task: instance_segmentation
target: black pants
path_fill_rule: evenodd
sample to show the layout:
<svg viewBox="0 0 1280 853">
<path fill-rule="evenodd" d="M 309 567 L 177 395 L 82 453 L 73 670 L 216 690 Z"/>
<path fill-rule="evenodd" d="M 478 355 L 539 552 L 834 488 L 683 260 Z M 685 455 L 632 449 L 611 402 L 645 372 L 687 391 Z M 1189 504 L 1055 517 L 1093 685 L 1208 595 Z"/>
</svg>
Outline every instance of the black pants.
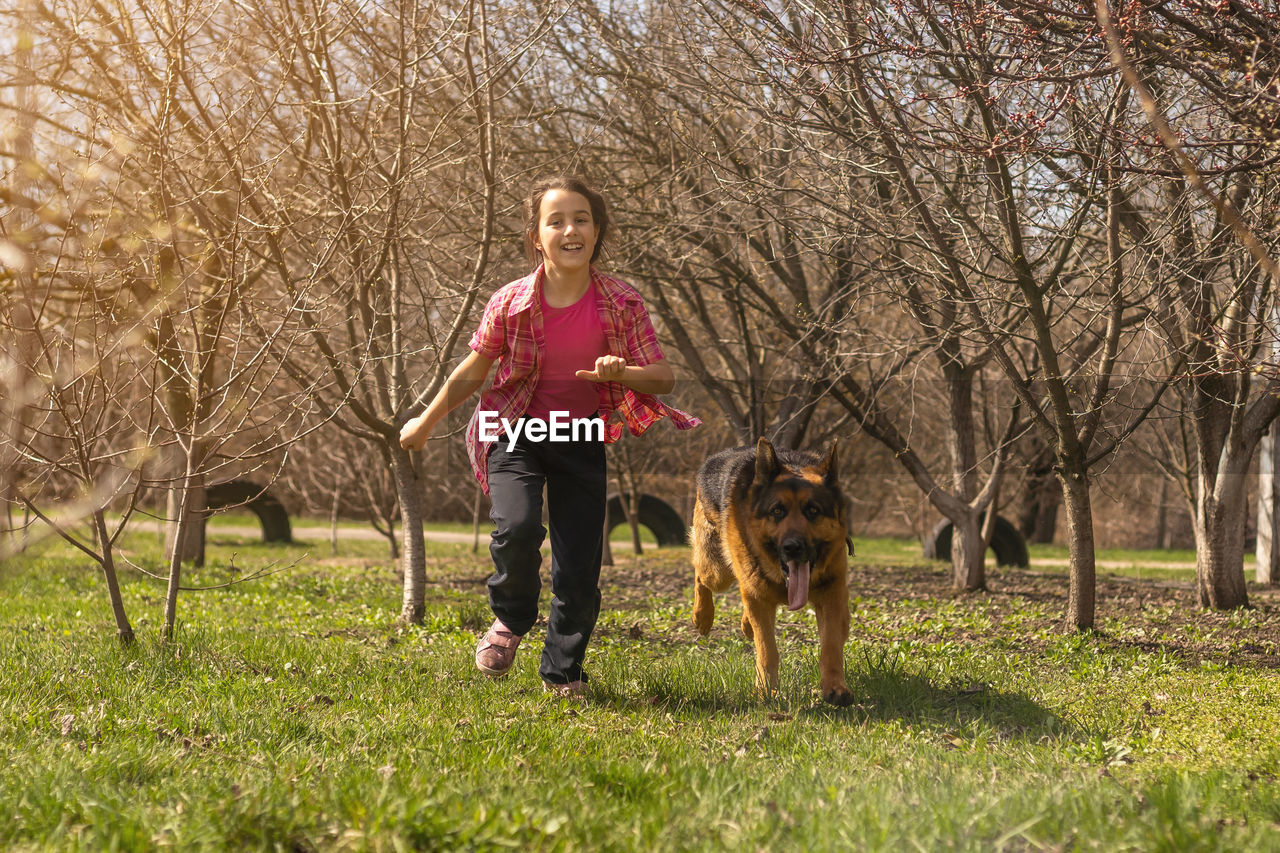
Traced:
<svg viewBox="0 0 1280 853">
<path fill-rule="evenodd" d="M 582 667 L 586 648 L 598 616 L 601 601 L 599 586 L 606 491 L 605 450 L 602 442 L 533 442 L 522 436 L 509 452 L 505 435 L 494 444 L 487 459 L 492 519 L 496 526 L 490 548 L 496 570 L 488 582 L 490 605 L 495 615 L 515 634 L 524 635 L 536 622 L 540 589 L 541 545 L 547 532 L 542 525 L 542 490 L 546 485 L 552 557 L 551 578 L 553 596 L 539 672 L 544 681 L 560 684 L 587 679 Z"/>
</svg>

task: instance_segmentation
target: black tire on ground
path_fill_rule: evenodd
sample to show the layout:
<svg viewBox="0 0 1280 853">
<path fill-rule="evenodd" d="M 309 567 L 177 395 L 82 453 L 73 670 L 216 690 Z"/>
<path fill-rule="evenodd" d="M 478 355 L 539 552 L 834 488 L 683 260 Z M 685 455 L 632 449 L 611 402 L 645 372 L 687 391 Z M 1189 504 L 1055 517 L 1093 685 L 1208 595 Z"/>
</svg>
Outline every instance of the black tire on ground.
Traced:
<svg viewBox="0 0 1280 853">
<path fill-rule="evenodd" d="M 246 480 L 235 480 L 206 487 L 207 509 L 214 510 L 233 505 L 244 505 L 255 514 L 261 523 L 264 542 L 292 542 L 291 526 L 287 512 L 278 499 L 256 484 Z"/>
<path fill-rule="evenodd" d="M 686 544 L 687 527 L 682 518 L 669 504 L 651 495 L 642 494 L 640 499 L 639 514 L 639 523 L 648 528 L 653 534 L 659 546 L 678 545 Z M 608 495 L 606 511 L 607 528 L 610 532 L 619 525 L 626 523 L 626 516 L 618 493 Z"/>
<path fill-rule="evenodd" d="M 995 553 L 997 565 L 1029 568 L 1029 555 L 1025 539 L 1013 524 L 1001 516 L 997 517 L 990 548 Z M 953 530 L 953 523 L 945 518 L 933 530 L 924 542 L 924 556 L 929 559 L 950 560 Z"/>
</svg>

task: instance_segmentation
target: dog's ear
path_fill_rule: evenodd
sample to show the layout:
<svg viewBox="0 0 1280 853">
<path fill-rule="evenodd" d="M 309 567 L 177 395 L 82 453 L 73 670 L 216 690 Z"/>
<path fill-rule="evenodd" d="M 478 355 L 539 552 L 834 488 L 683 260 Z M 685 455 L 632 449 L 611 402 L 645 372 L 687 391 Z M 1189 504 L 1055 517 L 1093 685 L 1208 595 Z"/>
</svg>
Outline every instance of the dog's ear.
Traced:
<svg viewBox="0 0 1280 853">
<path fill-rule="evenodd" d="M 769 440 L 762 436 L 757 442 L 755 482 L 759 484 L 768 484 L 776 477 L 781 468 L 773 447 Z"/>
<path fill-rule="evenodd" d="M 816 468 L 823 478 L 824 484 L 829 487 L 834 487 L 838 485 L 838 461 L 837 442 L 833 441 L 830 448 L 829 453 L 825 460 Z"/>
</svg>

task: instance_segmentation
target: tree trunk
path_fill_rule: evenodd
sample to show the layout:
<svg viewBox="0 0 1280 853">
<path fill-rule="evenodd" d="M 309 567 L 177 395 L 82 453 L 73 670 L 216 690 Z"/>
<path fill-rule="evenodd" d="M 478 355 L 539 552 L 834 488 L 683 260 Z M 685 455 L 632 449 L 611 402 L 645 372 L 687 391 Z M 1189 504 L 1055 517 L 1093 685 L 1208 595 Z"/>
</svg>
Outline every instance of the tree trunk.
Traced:
<svg viewBox="0 0 1280 853">
<path fill-rule="evenodd" d="M 971 591 L 985 588 L 985 545 L 982 539 L 981 518 L 971 505 L 978 492 L 977 459 L 973 413 L 973 395 L 974 373 L 961 362 L 958 340 L 948 336 L 939 352 L 948 399 L 948 416 L 949 428 L 946 433 L 947 452 L 951 466 L 953 490 L 963 508 L 958 512 L 946 513 L 952 522 L 952 541 L 953 587 Z"/>
<path fill-rule="evenodd" d="M 977 512 L 970 511 L 961 517 L 951 519 L 953 525 L 952 532 L 951 551 L 953 570 L 953 587 L 958 590 L 976 591 L 985 589 L 985 555 L 987 548 L 983 535 L 981 517 Z"/>
<path fill-rule="evenodd" d="M 1054 540 L 1057 524 L 1058 511 L 1062 501 L 1062 492 L 1060 484 L 1056 482 L 1051 466 L 1034 469 L 1025 485 L 1025 502 L 1019 517 L 1019 525 L 1020 531 L 1029 544 L 1051 544 Z"/>
<path fill-rule="evenodd" d="M 409 624 L 421 624 L 425 614 L 425 547 L 423 527 L 424 503 L 424 487 L 412 453 L 394 444 L 391 451 L 391 459 L 403 525 L 403 548 L 402 557 L 403 579 L 403 594 L 401 620 Z"/>
<path fill-rule="evenodd" d="M 338 526 L 340 493 L 340 489 L 335 485 L 332 503 L 330 521 L 330 532 L 331 552 L 334 557 L 338 554 Z"/>
<path fill-rule="evenodd" d="M 157 317 L 157 328 L 154 346 L 161 371 L 162 384 L 158 389 L 169 425 L 175 431 L 175 438 L 168 456 L 169 489 L 167 498 L 165 551 L 170 560 L 193 561 L 202 555 L 200 538 L 190 535 L 192 527 L 190 513 L 203 511 L 205 506 L 203 495 L 195 502 L 188 493 L 193 483 L 193 475 L 204 463 L 195 439 L 201 426 L 196 396 L 198 392 L 190 383 L 187 373 L 186 354 L 179 340 L 173 315 L 167 310 Z M 161 249 L 159 260 L 160 276 L 156 284 L 163 290 L 177 286 L 178 279 L 175 271 L 175 252 L 171 246 Z M 157 292 L 152 286 L 141 280 L 134 282 L 133 293 L 140 304 L 148 304 Z M 190 447 L 184 446 L 183 436 L 192 442 Z M 200 459 L 200 465 L 192 466 L 192 459 Z"/>
<path fill-rule="evenodd" d="M 176 609 L 181 577 L 184 544 L 195 537 L 188 531 L 192 521 L 190 504 L 194 497 L 195 491 L 193 487 L 195 461 L 194 448 L 187 456 L 185 476 L 180 480 L 178 491 L 182 497 L 174 513 L 177 523 L 169 553 L 170 565 L 164 612 L 164 621 L 161 634 L 163 643 L 172 641 L 176 628 Z"/>
<path fill-rule="evenodd" d="M 21 532 L 15 527 L 13 508 L 19 503 L 18 494 L 18 484 L 22 476 L 22 468 L 18 460 L 8 453 L 4 453 L 0 463 L 0 502 L 4 507 L 4 532 L 8 541 L 0 544 L 0 553 L 19 554 L 25 552 L 28 536 L 28 530 L 25 520 Z M 25 416 L 20 408 L 17 412 L 4 412 L 5 416 L 14 421 L 11 435 L 7 436 L 10 448 L 18 446 L 21 425 L 17 420 Z M 0 377 L 2 381 L 10 377 Z"/>
<path fill-rule="evenodd" d="M 631 492 L 627 487 L 623 477 L 620 476 L 614 480 L 618 491 L 619 503 L 632 535 L 633 552 L 640 556 L 643 552 L 639 534 L 638 513 L 638 498 L 634 503 L 631 499 Z"/>
<path fill-rule="evenodd" d="M 399 559 L 400 555 L 399 545 L 394 527 L 395 523 L 394 516 L 386 518 L 389 544 L 389 557 L 393 562 Z"/>
<path fill-rule="evenodd" d="M 1259 492 L 1257 502 L 1256 580 L 1259 585 L 1270 586 L 1280 579 L 1280 518 L 1276 514 L 1277 497 L 1280 493 L 1280 467 L 1276 466 L 1275 431 L 1274 427 L 1260 442 L 1259 481 Z"/>
<path fill-rule="evenodd" d="M 1059 509 L 1061 505 L 1061 492 L 1057 489 L 1053 489 L 1042 495 L 1037 505 L 1037 511 L 1029 539 L 1031 544 L 1052 544 L 1055 540 Z"/>
<path fill-rule="evenodd" d="M 1197 504 L 1194 515 L 1197 558 L 1197 586 L 1200 606 L 1223 611 L 1248 605 L 1243 566 L 1247 480 L 1244 473 L 1251 455 L 1239 450 L 1229 454 L 1225 448 L 1217 476 L 1212 482 L 1201 476 L 1197 485 Z"/>
<path fill-rule="evenodd" d="M 17 502 L 17 491 L 11 482 L 6 481 L 3 495 L 0 495 L 0 503 L 4 503 L 5 511 L 5 530 L 8 540 L 8 553 L 13 554 L 20 554 L 25 550 L 24 543 L 20 537 L 25 538 L 25 530 L 21 535 L 14 525 L 13 505 Z M 16 474 L 11 478 L 16 480 Z"/>
<path fill-rule="evenodd" d="M 1067 514 L 1067 531 L 1070 560 L 1069 592 L 1064 628 L 1069 631 L 1090 629 L 1094 627 L 1096 588 L 1095 546 L 1088 475 L 1080 461 L 1073 464 L 1065 464 L 1061 475 L 1063 504 Z"/>
<path fill-rule="evenodd" d="M 98 542 L 102 568 L 107 585 L 110 603 L 117 628 L 117 637 L 121 644 L 128 645 L 134 642 L 135 636 L 124 607 L 114 563 L 113 549 L 102 509 L 96 509 L 93 514 L 94 528 Z"/>
<path fill-rule="evenodd" d="M 207 494 L 205 486 L 205 474 L 198 474 L 193 476 L 193 483 L 189 497 L 192 506 L 195 510 L 188 509 L 188 536 L 194 538 L 194 545 L 188 550 L 194 552 L 193 562 L 196 567 L 204 567 L 206 558 L 207 524 L 210 515 L 207 511 Z"/>
<path fill-rule="evenodd" d="M 187 454 L 181 450 L 179 443 L 177 456 L 181 461 L 174 466 L 175 478 L 168 493 L 166 511 L 168 522 L 166 528 L 165 551 L 171 558 L 175 551 L 175 543 L 180 534 L 183 538 L 176 550 L 179 560 L 202 565 L 204 560 L 204 538 L 201 533 L 205 520 L 206 501 L 204 477 L 187 470 Z M 202 454 L 194 451 L 195 458 L 201 458 Z M 185 517 L 181 514 L 185 505 Z"/>
<path fill-rule="evenodd" d="M 0 502 L 5 506 L 5 527 L 8 533 L 9 554 L 24 553 L 29 539 L 30 508 L 24 503 L 24 523 L 20 534 L 13 526 L 13 508 L 19 501 L 19 485 L 24 480 L 26 461 L 16 451 L 23 439 L 30 436 L 31 407 L 23 404 L 29 388 L 35 388 L 34 369 L 41 349 L 36 308 L 42 301 L 35 296 L 35 276 L 19 273 L 10 279 L 6 270 L 4 311 L 7 316 L 3 371 L 0 378 L 5 394 L 0 400 L 0 491 Z M 16 159 L 17 168 L 6 168 L 6 189 L 12 190 L 14 199 L 39 197 L 33 166 L 39 162 L 33 137 L 41 100 L 35 85 L 36 75 L 33 56 L 38 41 L 18 37 L 10 48 L 12 61 L 21 71 L 14 81 L 17 110 L 6 120 L 10 149 L 8 154 Z M 36 234 L 39 222 L 34 210 L 10 201 L 5 213 L 5 234 Z M 34 246 L 21 248 L 25 241 L 19 239 L 9 245 L 34 261 Z"/>
<path fill-rule="evenodd" d="M 1168 549 L 1169 529 L 1168 514 L 1168 477 L 1161 476 L 1157 510 L 1156 525 L 1154 537 L 1154 547 L 1158 549 Z"/>
<path fill-rule="evenodd" d="M 602 541 L 602 566 L 608 566 L 612 567 L 614 564 L 610 540 L 610 520 L 606 512 Z"/>
<path fill-rule="evenodd" d="M 634 554 L 638 556 L 642 554 L 643 550 L 640 531 L 639 512 L 640 494 L 638 488 L 632 488 L 627 495 L 630 507 L 628 514 L 628 521 L 631 533 L 633 550 Z"/>
<path fill-rule="evenodd" d="M 1191 412 L 1196 439 L 1197 469 L 1192 515 L 1197 555 L 1197 592 L 1201 607 L 1223 610 L 1248 606 L 1243 564 L 1247 482 L 1247 474 L 1254 452 L 1266 426 L 1265 422 L 1248 425 L 1249 415 L 1239 416 L 1232 411 L 1244 404 L 1232 405 L 1234 388 L 1218 375 L 1199 380 L 1194 407 Z"/>
</svg>

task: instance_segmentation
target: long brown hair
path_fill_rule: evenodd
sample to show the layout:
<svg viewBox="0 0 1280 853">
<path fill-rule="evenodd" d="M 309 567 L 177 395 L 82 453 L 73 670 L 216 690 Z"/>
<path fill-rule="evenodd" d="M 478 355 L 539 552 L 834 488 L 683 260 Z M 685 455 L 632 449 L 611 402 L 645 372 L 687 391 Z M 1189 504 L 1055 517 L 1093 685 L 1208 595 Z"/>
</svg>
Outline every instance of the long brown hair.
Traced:
<svg viewBox="0 0 1280 853">
<path fill-rule="evenodd" d="M 544 195 L 551 190 L 561 190 L 580 194 L 588 200 L 596 233 L 596 240 L 591 258 L 593 264 L 601 254 L 610 228 L 610 219 L 604 197 L 581 177 L 572 175 L 557 175 L 543 178 L 535 183 L 524 203 L 524 237 L 526 256 L 535 267 L 540 261 L 536 240 L 539 227 L 540 208 Z"/>
</svg>

